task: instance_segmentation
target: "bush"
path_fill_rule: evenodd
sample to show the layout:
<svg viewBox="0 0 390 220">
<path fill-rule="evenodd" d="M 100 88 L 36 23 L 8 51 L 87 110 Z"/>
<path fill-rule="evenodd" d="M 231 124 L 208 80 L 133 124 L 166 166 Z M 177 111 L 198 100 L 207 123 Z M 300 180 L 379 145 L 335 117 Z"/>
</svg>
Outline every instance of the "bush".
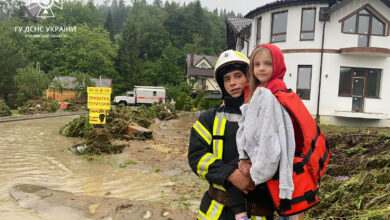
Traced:
<svg viewBox="0 0 390 220">
<path fill-rule="evenodd" d="M 6 105 L 4 101 L 0 100 L 0 117 L 9 116 L 13 115 L 12 114 L 9 107 Z"/>
<path fill-rule="evenodd" d="M 49 103 L 48 106 L 48 111 L 52 113 L 52 112 L 56 112 L 59 108 L 59 104 L 57 102 L 53 101 Z"/>
<path fill-rule="evenodd" d="M 200 102 L 198 106 L 199 109 L 206 110 L 208 109 L 217 107 L 221 105 L 223 101 L 221 100 L 207 100 L 203 98 Z"/>
</svg>

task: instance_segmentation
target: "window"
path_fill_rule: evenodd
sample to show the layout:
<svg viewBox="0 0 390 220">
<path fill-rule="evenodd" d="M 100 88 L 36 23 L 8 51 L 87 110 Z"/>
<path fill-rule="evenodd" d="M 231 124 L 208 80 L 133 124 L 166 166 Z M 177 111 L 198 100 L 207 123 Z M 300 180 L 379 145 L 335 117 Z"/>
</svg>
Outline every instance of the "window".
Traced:
<svg viewBox="0 0 390 220">
<path fill-rule="evenodd" d="M 362 84 L 364 85 L 363 92 L 363 97 L 374 98 L 379 98 L 380 87 L 381 75 L 381 70 L 377 69 L 359 68 L 345 67 L 341 67 L 340 70 L 339 90 L 338 95 L 341 96 L 351 97 L 354 94 L 353 81 L 357 79 L 365 81 Z"/>
<path fill-rule="evenodd" d="M 386 27 L 385 22 L 381 21 L 378 17 L 371 12 L 369 8 L 363 8 L 351 15 L 349 15 L 345 18 L 340 20 L 342 23 L 342 32 L 350 34 L 359 34 L 358 41 L 358 47 L 368 47 L 370 43 L 370 39 L 371 35 L 385 36 L 385 29 Z M 374 9 L 370 9 L 374 11 Z"/>
<path fill-rule="evenodd" d="M 153 91 L 153 96 L 157 96 L 157 92 L 155 91 Z"/>
<path fill-rule="evenodd" d="M 301 30 L 300 39 L 301 41 L 306 40 L 314 40 L 315 22 L 316 13 L 316 9 L 314 8 L 308 8 L 310 9 L 305 8 L 307 9 L 302 9 L 301 24 Z"/>
<path fill-rule="evenodd" d="M 286 41 L 287 27 L 287 11 L 282 12 L 274 13 L 272 15 L 272 25 L 271 38 L 271 42 L 282 42 Z"/>
<path fill-rule="evenodd" d="M 297 88 L 296 92 L 301 99 L 310 99 L 311 88 L 311 84 L 312 66 L 310 65 L 299 65 L 298 68 L 297 87 Z"/>
<path fill-rule="evenodd" d="M 199 67 L 205 69 L 209 69 L 209 67 L 206 63 L 202 62 L 204 63 L 201 63 Z"/>
<path fill-rule="evenodd" d="M 260 17 L 257 21 L 257 29 L 256 40 L 256 44 L 259 45 L 261 41 L 261 28 L 262 18 Z"/>
</svg>

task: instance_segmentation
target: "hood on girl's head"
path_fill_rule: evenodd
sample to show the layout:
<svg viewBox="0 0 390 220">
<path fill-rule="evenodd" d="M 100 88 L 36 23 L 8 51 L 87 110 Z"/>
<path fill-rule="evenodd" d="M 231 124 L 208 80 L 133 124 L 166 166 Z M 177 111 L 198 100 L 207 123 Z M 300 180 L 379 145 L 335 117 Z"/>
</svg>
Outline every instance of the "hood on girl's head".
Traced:
<svg viewBox="0 0 390 220">
<path fill-rule="evenodd" d="M 271 53 L 273 61 L 273 71 L 272 76 L 270 80 L 271 81 L 274 79 L 278 79 L 283 80 L 283 78 L 286 72 L 286 66 L 284 60 L 284 56 L 282 52 L 279 47 L 276 46 L 271 44 L 261 44 L 256 47 L 254 51 L 259 47 L 266 47 Z"/>
<path fill-rule="evenodd" d="M 271 78 L 268 83 L 267 82 L 266 88 L 270 89 L 273 93 L 278 90 L 282 90 L 286 91 L 288 89 L 283 81 L 283 78 L 286 72 L 286 67 L 283 54 L 279 47 L 276 46 L 271 44 L 261 44 L 256 47 L 253 51 L 250 57 L 252 58 L 253 52 L 257 50 L 256 49 L 260 47 L 264 47 L 268 49 L 270 52 L 272 56 L 273 64 L 273 70 Z"/>
</svg>

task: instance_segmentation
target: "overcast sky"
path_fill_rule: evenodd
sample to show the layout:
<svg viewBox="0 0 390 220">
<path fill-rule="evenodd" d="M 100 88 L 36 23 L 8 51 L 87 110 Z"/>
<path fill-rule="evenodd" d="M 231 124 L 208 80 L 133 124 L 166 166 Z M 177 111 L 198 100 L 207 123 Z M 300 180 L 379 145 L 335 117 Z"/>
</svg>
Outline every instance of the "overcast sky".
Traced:
<svg viewBox="0 0 390 220">
<path fill-rule="evenodd" d="M 218 10 L 223 9 L 227 9 L 227 11 L 233 11 L 236 13 L 240 13 L 243 15 L 247 14 L 250 11 L 258 7 L 266 4 L 267 3 L 277 1 L 275 0 L 200 0 L 202 7 L 206 7 L 211 11 L 215 9 L 216 8 L 218 8 Z M 195 0 L 167 0 L 170 1 L 174 1 L 179 3 L 182 4 L 185 2 L 186 4 Z M 95 3 L 99 3 L 100 4 L 107 0 L 94 0 Z M 153 3 L 153 0 L 147 0 L 148 3 Z M 130 0 L 124 0 L 128 3 L 130 3 Z M 162 0 L 163 3 L 166 0 Z"/>
<path fill-rule="evenodd" d="M 206 7 L 211 11 L 215 9 L 216 8 L 218 8 L 218 10 L 222 9 L 226 9 L 228 12 L 233 11 L 237 14 L 237 13 L 241 13 L 243 16 L 245 15 L 250 11 L 271 2 L 277 1 L 275 0 L 200 0 L 202 7 Z M 36 2 L 50 2 L 50 0 L 22 0 L 27 3 Z M 184 3 L 189 4 L 187 3 L 191 2 L 195 0 L 167 0 L 170 1 L 174 1 L 180 3 L 181 5 Z M 112 2 L 112 0 L 93 0 L 95 4 L 102 4 L 105 2 Z M 125 0 L 126 4 L 130 4 L 131 0 Z M 153 0 L 147 0 L 148 3 L 153 3 Z M 83 2 L 87 2 L 89 0 L 82 0 Z M 163 3 L 166 0 L 162 0 Z M 60 0 L 56 0 L 54 1 L 58 1 Z"/>
<path fill-rule="evenodd" d="M 213 9 L 218 8 L 218 10 L 227 8 L 227 11 L 233 11 L 236 13 L 240 13 L 243 15 L 247 14 L 250 11 L 258 7 L 270 2 L 274 2 L 276 0 L 200 0 L 202 7 L 206 7 L 210 10 L 215 10 Z M 188 3 L 194 0 L 173 0 L 174 1 L 182 4 L 184 2 Z M 147 0 L 149 3 L 153 2 L 153 0 Z M 165 2 L 164 0 L 162 1 Z"/>
</svg>

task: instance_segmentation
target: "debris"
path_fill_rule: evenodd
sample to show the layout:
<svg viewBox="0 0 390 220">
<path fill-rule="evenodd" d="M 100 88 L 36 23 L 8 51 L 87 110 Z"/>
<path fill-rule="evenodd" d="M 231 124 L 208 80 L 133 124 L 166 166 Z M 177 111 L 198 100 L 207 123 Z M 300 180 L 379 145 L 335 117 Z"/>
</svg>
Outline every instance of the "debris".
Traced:
<svg viewBox="0 0 390 220">
<path fill-rule="evenodd" d="M 152 217 L 152 212 L 150 211 L 146 211 L 143 217 L 144 219 L 148 219 Z"/>
<path fill-rule="evenodd" d="M 82 146 L 77 146 L 76 150 L 77 150 L 78 153 L 83 154 L 84 154 L 86 147 L 86 145 Z"/>
<path fill-rule="evenodd" d="M 22 107 L 19 107 L 19 112 L 22 114 L 27 114 L 25 115 L 32 114 L 38 114 L 56 112 L 59 108 L 59 104 L 55 101 L 54 101 L 50 98 L 42 97 L 38 97 L 40 98 L 29 99 L 31 100 L 26 101 Z"/>
<path fill-rule="evenodd" d="M 131 134 L 137 137 L 148 139 L 152 138 L 152 130 L 144 128 L 144 127 L 133 125 L 129 125 L 127 131 L 127 135 Z"/>
</svg>

